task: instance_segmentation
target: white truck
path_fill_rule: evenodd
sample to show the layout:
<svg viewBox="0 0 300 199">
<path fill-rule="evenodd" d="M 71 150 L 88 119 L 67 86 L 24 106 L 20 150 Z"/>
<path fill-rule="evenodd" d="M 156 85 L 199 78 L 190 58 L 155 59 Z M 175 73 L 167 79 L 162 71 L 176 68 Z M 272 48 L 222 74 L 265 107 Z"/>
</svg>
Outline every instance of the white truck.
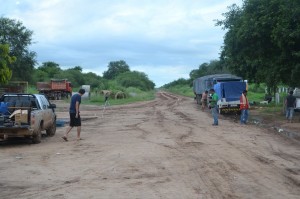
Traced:
<svg viewBox="0 0 300 199">
<path fill-rule="evenodd" d="M 48 136 L 54 136 L 56 129 L 56 117 L 55 110 L 56 106 L 55 104 L 51 104 L 45 96 L 41 94 L 21 94 L 5 94 L 1 96 L 0 101 L 0 140 L 4 140 L 15 137 L 20 137 L 31 138 L 33 143 L 41 143 L 41 132 L 45 129 Z"/>
</svg>

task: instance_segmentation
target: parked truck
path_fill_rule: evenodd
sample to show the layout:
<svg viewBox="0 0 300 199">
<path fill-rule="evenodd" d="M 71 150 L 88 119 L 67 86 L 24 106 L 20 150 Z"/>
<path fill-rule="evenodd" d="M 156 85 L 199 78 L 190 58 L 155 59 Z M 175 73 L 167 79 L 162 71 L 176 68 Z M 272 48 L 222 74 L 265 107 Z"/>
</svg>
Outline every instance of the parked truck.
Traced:
<svg viewBox="0 0 300 199">
<path fill-rule="evenodd" d="M 234 75 L 228 74 L 214 74 L 216 75 L 211 75 L 200 77 L 194 80 L 193 83 L 193 90 L 197 104 L 201 104 L 202 94 L 203 92 L 208 91 L 213 88 L 214 88 L 214 85 L 221 82 L 243 82 L 243 79 L 240 77 Z"/>
<path fill-rule="evenodd" d="M 51 79 L 51 81 L 49 82 L 37 82 L 37 86 L 36 87 L 40 94 L 42 94 L 46 95 L 48 99 L 53 100 L 59 100 L 63 98 L 67 98 L 70 96 L 72 96 L 72 84 L 66 79 Z"/>
<path fill-rule="evenodd" d="M 54 136 L 56 129 L 56 117 L 55 110 L 56 106 L 55 104 L 51 104 L 45 96 L 41 94 L 3 94 L 0 99 L 0 140 L 4 140 L 15 137 L 20 137 L 31 138 L 33 143 L 41 143 L 41 132 L 45 129 L 47 136 Z"/>
<path fill-rule="evenodd" d="M 241 97 L 243 91 L 247 89 L 247 85 L 246 82 L 234 81 L 230 81 L 226 82 L 219 82 L 214 85 L 214 89 L 217 94 L 219 98 L 218 102 L 217 103 L 218 109 L 220 114 L 225 113 L 231 112 L 235 112 L 236 113 L 240 111 L 240 95 Z"/>
</svg>

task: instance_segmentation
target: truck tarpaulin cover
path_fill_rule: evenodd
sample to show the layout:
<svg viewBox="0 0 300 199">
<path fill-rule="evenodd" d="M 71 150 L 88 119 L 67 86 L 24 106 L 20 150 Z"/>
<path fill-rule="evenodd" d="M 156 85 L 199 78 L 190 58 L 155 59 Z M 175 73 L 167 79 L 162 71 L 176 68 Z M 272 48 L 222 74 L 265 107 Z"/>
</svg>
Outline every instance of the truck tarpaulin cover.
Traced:
<svg viewBox="0 0 300 199">
<path fill-rule="evenodd" d="M 214 88 L 219 97 L 219 99 L 225 98 L 227 102 L 239 100 L 242 93 L 246 88 L 246 83 L 244 82 L 221 82 L 214 85 Z"/>
</svg>

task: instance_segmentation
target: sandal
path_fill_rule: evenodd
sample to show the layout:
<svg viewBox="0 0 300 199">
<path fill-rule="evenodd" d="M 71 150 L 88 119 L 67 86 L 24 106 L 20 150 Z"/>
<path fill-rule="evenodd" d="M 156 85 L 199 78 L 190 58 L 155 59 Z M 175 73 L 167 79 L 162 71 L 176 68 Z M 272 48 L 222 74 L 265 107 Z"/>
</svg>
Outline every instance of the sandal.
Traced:
<svg viewBox="0 0 300 199">
<path fill-rule="evenodd" d="M 67 142 L 68 141 L 67 137 L 63 136 L 62 139 Z"/>
</svg>

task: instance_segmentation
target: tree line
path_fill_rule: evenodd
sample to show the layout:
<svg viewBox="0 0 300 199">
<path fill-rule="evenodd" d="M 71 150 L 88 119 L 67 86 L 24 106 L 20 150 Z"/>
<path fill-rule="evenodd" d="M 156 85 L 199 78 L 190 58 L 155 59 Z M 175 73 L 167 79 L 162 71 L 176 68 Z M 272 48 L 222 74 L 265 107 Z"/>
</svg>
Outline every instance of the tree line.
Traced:
<svg viewBox="0 0 300 199">
<path fill-rule="evenodd" d="M 201 64 L 198 69 L 191 71 L 190 76 L 191 81 L 196 78 L 214 73 L 225 73 L 229 72 L 242 77 L 250 82 L 257 83 L 265 83 L 269 89 L 269 93 L 275 93 L 278 85 L 283 84 L 292 87 L 299 87 L 300 83 L 299 79 L 300 75 L 300 1 L 292 0 L 244 0 L 241 8 L 235 4 L 229 7 L 227 12 L 223 14 L 224 20 L 216 20 L 216 25 L 222 27 L 226 32 L 224 38 L 224 43 L 221 49 L 219 60 Z"/>
<path fill-rule="evenodd" d="M 122 90 L 129 87 L 134 87 L 143 91 L 154 90 L 155 85 L 148 77 L 145 73 L 137 71 L 131 71 L 129 65 L 123 60 L 113 61 L 108 64 L 108 69 L 104 72 L 102 77 L 92 72 L 84 73 L 81 66 L 77 66 L 64 70 L 59 65 L 59 64 L 52 61 L 45 62 L 35 68 L 37 64 L 35 52 L 29 50 L 29 47 L 32 43 L 32 39 L 33 31 L 29 30 L 19 21 L 3 17 L 0 17 L 0 84 L 5 84 L 11 81 L 25 81 L 34 86 L 38 82 L 50 81 L 50 79 L 67 79 L 72 82 L 73 87 L 79 87 L 82 85 L 91 85 L 92 88 L 105 89 L 113 89 Z"/>
<path fill-rule="evenodd" d="M 220 20 L 216 20 L 216 26 L 219 26 L 226 31 L 224 38 L 224 42 L 221 48 L 220 56 L 218 60 L 214 60 L 209 63 L 203 63 L 197 68 L 190 72 L 190 78 L 185 81 L 174 81 L 164 86 L 166 87 L 175 84 L 181 84 L 185 82 L 191 85 L 193 79 L 206 75 L 218 73 L 231 73 L 242 77 L 250 82 L 257 83 L 265 83 L 269 89 L 269 93 L 275 93 L 276 89 L 279 84 L 283 84 L 293 87 L 299 87 L 300 67 L 300 1 L 292 0 L 244 0 L 242 6 L 238 6 L 234 4 L 228 7 L 228 11 L 223 13 L 224 19 Z M 103 78 L 93 73 L 83 74 L 80 65 L 66 70 L 61 70 L 57 64 L 53 62 L 44 63 L 35 70 L 36 60 L 35 61 L 36 53 L 29 50 L 29 46 L 32 44 L 32 36 L 33 32 L 24 27 L 21 22 L 11 19 L 0 17 L 0 81 L 5 83 L 9 80 L 25 80 L 32 84 L 37 81 L 55 77 L 65 77 L 73 81 L 75 85 L 88 84 L 117 87 L 122 86 L 132 86 L 140 88 L 144 90 L 153 89 L 155 85 L 148 78 L 146 74 L 135 71 L 130 71 L 129 66 L 122 60 L 108 63 L 108 70 L 103 73 Z M 51 73 L 52 69 L 58 73 Z M 86 83 L 87 80 L 92 83 Z"/>
</svg>

